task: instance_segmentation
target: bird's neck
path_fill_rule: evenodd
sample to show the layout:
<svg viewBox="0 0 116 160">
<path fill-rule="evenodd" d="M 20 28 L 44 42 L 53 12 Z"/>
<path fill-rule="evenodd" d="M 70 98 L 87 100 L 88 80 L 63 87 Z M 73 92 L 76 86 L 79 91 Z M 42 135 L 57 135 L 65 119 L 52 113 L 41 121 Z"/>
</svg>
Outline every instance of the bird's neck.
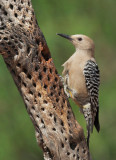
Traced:
<svg viewBox="0 0 116 160">
<path fill-rule="evenodd" d="M 85 49 L 87 50 L 81 49 L 83 50 L 76 48 L 76 50 L 75 54 L 79 54 L 81 56 L 87 56 L 91 58 L 93 57 L 94 59 L 94 51 L 93 50 L 89 50 Z"/>
</svg>

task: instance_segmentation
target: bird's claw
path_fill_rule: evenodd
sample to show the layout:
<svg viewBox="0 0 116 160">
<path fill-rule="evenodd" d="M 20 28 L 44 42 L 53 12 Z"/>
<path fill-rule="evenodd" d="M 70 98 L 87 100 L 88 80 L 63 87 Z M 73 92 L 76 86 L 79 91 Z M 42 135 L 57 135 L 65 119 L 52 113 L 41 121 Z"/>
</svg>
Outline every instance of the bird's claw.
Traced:
<svg viewBox="0 0 116 160">
<path fill-rule="evenodd" d="M 62 83 L 64 84 L 64 78 L 63 77 L 59 75 L 59 77 Z"/>
<path fill-rule="evenodd" d="M 69 87 L 65 84 L 64 79 L 64 77 L 63 77 L 59 75 L 60 79 L 63 84 L 64 88 L 64 91 L 68 98 L 70 98 L 70 95 L 67 90 L 68 88 Z"/>
<path fill-rule="evenodd" d="M 70 98 L 70 95 L 68 91 L 66 90 L 68 89 L 67 85 L 64 85 L 64 91 L 68 98 Z"/>
</svg>

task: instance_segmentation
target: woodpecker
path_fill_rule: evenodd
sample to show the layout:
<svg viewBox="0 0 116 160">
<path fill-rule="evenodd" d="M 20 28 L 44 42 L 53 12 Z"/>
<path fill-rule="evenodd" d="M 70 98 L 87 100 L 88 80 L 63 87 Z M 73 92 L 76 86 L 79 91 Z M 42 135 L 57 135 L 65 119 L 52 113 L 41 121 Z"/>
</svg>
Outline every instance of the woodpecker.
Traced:
<svg viewBox="0 0 116 160">
<path fill-rule="evenodd" d="M 62 78 L 64 85 L 64 90 L 68 97 L 71 97 L 80 108 L 80 110 L 83 114 L 85 118 L 86 122 L 87 130 L 87 144 L 89 149 L 89 141 L 90 135 L 93 131 L 93 127 L 95 124 L 96 129 L 99 133 L 100 129 L 99 118 L 99 108 L 98 95 L 100 82 L 100 78 L 98 66 L 96 63 L 94 55 L 94 44 L 93 40 L 86 36 L 81 34 L 74 35 L 68 36 L 70 35 L 60 34 L 56 34 L 67 39 L 73 44 L 76 50 L 74 54 L 62 65 L 64 69 L 62 73 Z"/>
</svg>

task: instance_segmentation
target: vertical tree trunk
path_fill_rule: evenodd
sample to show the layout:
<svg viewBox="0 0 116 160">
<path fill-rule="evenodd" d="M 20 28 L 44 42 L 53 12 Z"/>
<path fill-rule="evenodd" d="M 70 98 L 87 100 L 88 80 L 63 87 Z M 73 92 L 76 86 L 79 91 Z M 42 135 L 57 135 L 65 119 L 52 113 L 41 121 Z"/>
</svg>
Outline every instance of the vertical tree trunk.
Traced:
<svg viewBox="0 0 116 160">
<path fill-rule="evenodd" d="M 76 121 L 66 95 L 64 93 L 63 86 L 58 75 L 57 71 L 55 67 L 45 40 L 43 35 L 38 26 L 34 13 L 30 0 L 0 0 L 0 53 L 3 57 L 6 64 L 14 80 L 23 99 L 28 113 L 32 121 L 35 128 L 37 141 L 39 146 L 43 149 L 44 157 L 45 160 L 89 160 L 89 153 L 83 131 L 82 127 Z"/>
</svg>

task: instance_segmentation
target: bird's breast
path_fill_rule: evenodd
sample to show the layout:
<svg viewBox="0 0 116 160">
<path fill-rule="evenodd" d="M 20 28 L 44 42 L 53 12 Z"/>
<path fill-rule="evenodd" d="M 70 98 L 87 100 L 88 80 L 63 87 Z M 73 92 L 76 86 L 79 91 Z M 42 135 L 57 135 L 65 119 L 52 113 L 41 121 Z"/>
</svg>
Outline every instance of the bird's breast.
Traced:
<svg viewBox="0 0 116 160">
<path fill-rule="evenodd" d="M 85 79 L 83 72 L 83 71 L 85 64 L 86 63 L 84 63 L 80 60 L 81 61 L 76 60 L 78 61 L 74 62 L 70 65 L 69 74 L 69 88 L 73 89 L 77 91 L 77 94 L 82 94 L 87 95 L 87 90 L 86 86 Z"/>
</svg>

